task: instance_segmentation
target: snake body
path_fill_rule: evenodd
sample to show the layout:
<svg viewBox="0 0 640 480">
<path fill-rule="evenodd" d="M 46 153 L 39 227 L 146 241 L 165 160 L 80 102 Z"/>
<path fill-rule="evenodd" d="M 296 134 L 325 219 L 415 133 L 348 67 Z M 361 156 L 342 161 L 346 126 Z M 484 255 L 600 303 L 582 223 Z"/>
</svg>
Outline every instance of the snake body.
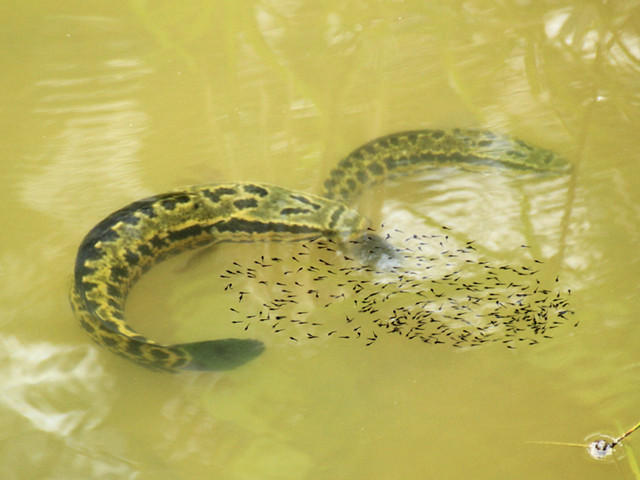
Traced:
<svg viewBox="0 0 640 480">
<path fill-rule="evenodd" d="M 364 218 L 348 206 L 364 188 L 393 176 L 402 175 L 421 167 L 448 165 L 470 166 L 490 164 L 535 171 L 562 172 L 568 169 L 567 162 L 551 151 L 531 146 L 515 138 L 486 131 L 453 129 L 449 130 L 423 130 L 397 133 L 378 138 L 358 148 L 342 160 L 325 181 L 323 196 L 299 192 L 272 185 L 253 183 L 233 183 L 193 186 L 133 202 L 108 216 L 88 232 L 78 249 L 70 302 L 81 325 L 96 342 L 114 352 L 149 368 L 168 371 L 187 369 L 204 370 L 220 370 L 233 368 L 259 355 L 265 348 L 259 340 L 229 338 L 170 345 L 160 344 L 138 333 L 126 323 L 124 312 L 127 295 L 140 276 L 158 261 L 182 251 L 223 242 L 246 242 L 292 240 L 320 237 L 327 237 L 344 243 L 363 231 L 367 224 Z"/>
</svg>

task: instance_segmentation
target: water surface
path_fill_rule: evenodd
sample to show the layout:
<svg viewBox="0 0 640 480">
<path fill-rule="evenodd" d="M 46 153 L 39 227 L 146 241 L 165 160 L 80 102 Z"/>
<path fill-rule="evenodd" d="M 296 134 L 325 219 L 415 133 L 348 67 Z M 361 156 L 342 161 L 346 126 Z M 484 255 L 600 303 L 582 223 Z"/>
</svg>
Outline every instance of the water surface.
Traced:
<svg viewBox="0 0 640 480">
<path fill-rule="evenodd" d="M 378 2 L 345 6 L 343 2 L 130 2 L 29 2 L 5 12 L 2 91 L 4 232 L 0 260 L 2 282 L 0 409 L 3 425 L 0 471 L 4 479 L 61 478 L 387 479 L 392 478 L 639 478 L 632 456 L 640 447 L 633 435 L 611 461 L 594 462 L 579 448 L 529 443 L 535 441 L 582 442 L 593 433 L 618 434 L 638 420 L 640 360 L 637 353 L 640 204 L 639 140 L 640 6 L 638 2 L 443 2 Z M 468 349 L 418 343 L 388 335 L 369 349 L 350 341 L 295 342 L 267 331 L 258 333 L 269 347 L 262 357 L 233 372 L 169 375 L 150 372 L 93 345 L 73 318 L 67 300 L 76 248 L 86 232 L 105 215 L 136 199 L 184 185 L 223 181 L 259 181 L 315 193 L 338 160 L 362 143 L 396 130 L 455 127 L 483 128 L 511 134 L 564 155 L 574 165 L 571 174 L 558 177 L 444 169 L 396 180 L 367 192 L 356 206 L 373 221 L 418 234 L 448 225 L 456 241 L 472 241 L 490 261 L 513 264 L 543 259 L 546 281 L 571 291 L 572 322 L 538 345 L 509 349 L 497 344 Z M 233 259 L 248 264 L 262 255 L 287 256 L 289 245 L 224 245 L 209 253 L 180 256 L 152 270 L 131 295 L 128 314 L 136 328 L 169 342 L 211 338 L 239 332 L 226 308 L 238 301 L 225 293 L 219 274 Z"/>
</svg>

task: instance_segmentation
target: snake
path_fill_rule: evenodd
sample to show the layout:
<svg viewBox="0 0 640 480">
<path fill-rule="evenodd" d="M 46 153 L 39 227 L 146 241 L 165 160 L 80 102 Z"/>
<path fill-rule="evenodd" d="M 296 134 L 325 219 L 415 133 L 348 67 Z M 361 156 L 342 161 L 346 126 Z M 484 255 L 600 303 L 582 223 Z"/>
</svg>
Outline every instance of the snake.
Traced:
<svg viewBox="0 0 640 480">
<path fill-rule="evenodd" d="M 523 171 L 561 173 L 569 170 L 570 165 L 564 158 L 550 150 L 534 146 L 512 136 L 481 130 L 455 128 L 447 130 L 433 129 L 399 132 L 377 138 L 357 148 L 341 160 L 325 179 L 321 195 L 292 190 L 276 185 L 247 182 L 214 183 L 187 187 L 135 201 L 107 216 L 88 232 L 78 247 L 70 296 L 71 307 L 81 326 L 98 345 L 150 369 L 171 372 L 187 370 L 228 370 L 239 366 L 260 355 L 265 349 L 264 343 L 257 339 L 223 338 L 176 344 L 159 343 L 137 332 L 125 319 L 125 306 L 128 294 L 139 278 L 156 263 L 181 252 L 225 242 L 295 241 L 325 236 L 344 245 L 367 229 L 367 220 L 350 206 L 366 188 L 392 178 L 408 174 L 424 168 L 449 166 L 468 167 L 500 166 Z"/>
</svg>

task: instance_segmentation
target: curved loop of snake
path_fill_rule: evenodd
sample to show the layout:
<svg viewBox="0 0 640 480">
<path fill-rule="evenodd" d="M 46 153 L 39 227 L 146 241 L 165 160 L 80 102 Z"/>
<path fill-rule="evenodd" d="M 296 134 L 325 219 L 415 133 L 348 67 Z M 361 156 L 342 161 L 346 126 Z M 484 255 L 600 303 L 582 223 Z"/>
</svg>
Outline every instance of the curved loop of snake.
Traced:
<svg viewBox="0 0 640 480">
<path fill-rule="evenodd" d="M 127 324 L 124 314 L 127 295 L 140 276 L 154 264 L 171 255 L 193 248 L 230 241 L 248 242 L 306 239 L 323 236 L 343 243 L 366 230 L 366 220 L 349 206 L 363 189 L 390 177 L 410 173 L 421 167 L 492 165 L 539 172 L 566 172 L 570 164 L 551 151 L 531 146 L 518 139 L 486 131 L 453 129 L 449 130 L 422 130 L 397 133 L 378 138 L 358 148 L 342 160 L 325 181 L 323 196 L 317 196 L 271 185 L 252 183 L 210 184 L 190 187 L 136 201 L 116 211 L 97 224 L 85 237 L 78 250 L 70 299 L 72 307 L 82 326 L 97 343 L 120 355 L 152 369 L 174 371 L 185 369 L 202 370 L 222 370 L 236 367 L 259 355 L 265 348 L 259 340 L 229 338 L 170 345 L 160 344 L 138 333 Z"/>
</svg>

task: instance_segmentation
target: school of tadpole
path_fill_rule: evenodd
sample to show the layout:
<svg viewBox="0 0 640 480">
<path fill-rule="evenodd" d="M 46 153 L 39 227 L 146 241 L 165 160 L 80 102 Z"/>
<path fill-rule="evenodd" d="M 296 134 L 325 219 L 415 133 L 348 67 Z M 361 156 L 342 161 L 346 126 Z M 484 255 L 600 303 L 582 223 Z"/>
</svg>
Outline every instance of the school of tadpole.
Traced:
<svg viewBox="0 0 640 480">
<path fill-rule="evenodd" d="M 250 334 L 265 330 L 293 342 L 332 340 L 357 341 L 368 348 L 390 335 L 430 345 L 446 344 L 455 347 L 471 347 L 497 341 L 510 349 L 520 345 L 534 345 L 553 336 L 555 329 L 564 325 L 578 326 L 571 318 L 574 313 L 569 304 L 570 290 L 562 288 L 558 277 L 544 270 L 544 262 L 527 255 L 528 264 L 510 265 L 484 259 L 471 241 L 461 243 L 455 240 L 449 228 L 442 227 L 437 232 L 426 234 L 407 234 L 397 229 L 380 233 L 372 230 L 359 240 L 351 240 L 351 247 L 379 248 L 392 251 L 376 256 L 374 251 L 369 252 L 377 261 L 365 265 L 332 239 L 318 238 L 303 243 L 281 244 L 276 252 L 287 252 L 279 256 L 264 255 L 249 261 L 231 263 L 221 275 L 225 293 L 232 296 L 231 323 Z M 371 238 L 384 238 L 384 246 L 368 247 Z"/>
</svg>

